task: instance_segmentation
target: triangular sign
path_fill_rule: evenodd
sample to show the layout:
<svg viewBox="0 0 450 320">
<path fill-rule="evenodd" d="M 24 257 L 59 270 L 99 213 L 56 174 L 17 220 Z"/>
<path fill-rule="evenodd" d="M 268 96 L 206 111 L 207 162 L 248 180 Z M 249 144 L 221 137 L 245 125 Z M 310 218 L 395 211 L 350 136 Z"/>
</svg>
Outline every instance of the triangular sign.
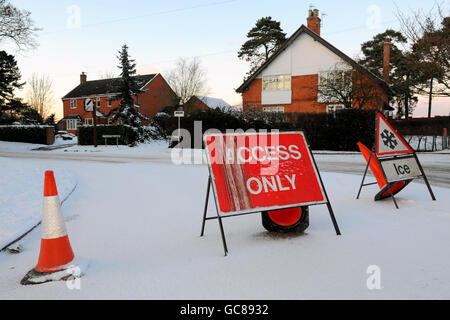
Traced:
<svg viewBox="0 0 450 320">
<path fill-rule="evenodd" d="M 382 114 L 383 113 L 378 112 L 377 117 L 376 144 L 376 154 L 379 156 L 391 155 L 400 154 L 410 154 L 414 153 L 414 152 L 407 142 L 396 131 L 386 119 Z"/>
</svg>

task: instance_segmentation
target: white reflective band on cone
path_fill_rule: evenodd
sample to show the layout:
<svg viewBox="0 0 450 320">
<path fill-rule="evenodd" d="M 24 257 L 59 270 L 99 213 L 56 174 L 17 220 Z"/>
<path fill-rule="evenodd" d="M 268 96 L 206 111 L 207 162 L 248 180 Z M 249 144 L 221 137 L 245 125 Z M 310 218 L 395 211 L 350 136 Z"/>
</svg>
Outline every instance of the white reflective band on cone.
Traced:
<svg viewBox="0 0 450 320">
<path fill-rule="evenodd" d="M 67 235 L 67 231 L 65 225 L 63 215 L 61 210 L 61 206 L 59 196 L 44 197 L 43 206 L 42 231 L 42 239 L 54 239 L 62 237 Z"/>
</svg>

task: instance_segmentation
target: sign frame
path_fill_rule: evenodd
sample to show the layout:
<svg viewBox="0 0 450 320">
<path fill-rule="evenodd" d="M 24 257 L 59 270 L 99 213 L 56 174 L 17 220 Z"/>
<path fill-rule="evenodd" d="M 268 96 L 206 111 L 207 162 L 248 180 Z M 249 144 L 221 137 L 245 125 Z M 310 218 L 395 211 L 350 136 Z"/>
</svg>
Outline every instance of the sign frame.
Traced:
<svg viewBox="0 0 450 320">
<path fill-rule="evenodd" d="M 213 220 L 218 220 L 225 256 L 229 253 L 225 236 L 222 219 L 258 213 L 270 210 L 278 210 L 306 206 L 321 205 L 326 204 L 336 233 L 339 237 L 341 233 L 337 222 L 326 190 L 308 141 L 305 135 L 302 131 L 292 131 L 288 132 L 278 132 L 274 133 L 264 132 L 234 133 L 221 133 L 205 134 L 203 137 L 209 174 L 206 195 L 200 238 L 204 236 L 206 221 Z M 281 206 L 261 207 L 229 212 L 222 212 L 220 208 L 211 162 L 210 155 L 207 148 L 207 138 L 213 136 L 218 136 L 222 137 L 227 136 L 240 136 L 263 135 L 271 135 L 294 134 L 299 134 L 304 140 L 305 145 L 308 152 L 315 175 L 324 199 L 323 201 L 315 202 L 293 204 Z M 213 193 L 216 210 L 216 216 L 207 217 L 208 206 L 211 188 L 213 189 Z"/>
<path fill-rule="evenodd" d="M 376 184 L 378 182 L 364 183 L 368 172 L 368 169 L 372 160 L 377 161 L 383 176 L 387 184 L 382 191 L 388 190 L 396 208 L 399 209 L 397 201 L 392 190 L 392 187 L 399 182 L 405 181 L 407 183 L 400 190 L 402 189 L 413 180 L 421 177 L 424 181 L 431 197 L 434 202 L 436 199 L 430 185 L 422 166 L 415 151 L 391 125 L 380 111 L 378 111 L 375 118 L 375 141 L 365 168 L 364 174 L 359 189 L 356 199 L 359 199 L 363 187 Z M 407 158 L 414 158 L 421 174 L 418 176 L 413 178 L 411 177 L 406 179 L 391 181 L 388 180 L 387 175 L 381 162 Z M 388 154 L 384 153 L 380 155 L 377 154 L 378 146 L 379 120 L 380 115 L 388 125 L 396 134 L 406 146 L 409 150 L 408 151 L 391 153 Z M 376 195 L 376 200 L 380 200 Z"/>
</svg>

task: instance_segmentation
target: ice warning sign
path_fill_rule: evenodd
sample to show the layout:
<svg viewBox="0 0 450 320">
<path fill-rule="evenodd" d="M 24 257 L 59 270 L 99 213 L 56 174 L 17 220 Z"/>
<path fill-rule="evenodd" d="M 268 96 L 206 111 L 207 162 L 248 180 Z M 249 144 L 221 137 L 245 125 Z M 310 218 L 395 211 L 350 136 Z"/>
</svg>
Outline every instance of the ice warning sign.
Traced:
<svg viewBox="0 0 450 320">
<path fill-rule="evenodd" d="M 399 135 L 384 117 L 381 113 L 378 113 L 377 118 L 377 142 L 376 146 L 377 148 L 376 152 L 378 156 L 388 155 L 403 154 L 411 154 L 414 152 L 410 147 L 404 140 L 401 135 Z"/>
<path fill-rule="evenodd" d="M 302 132 L 290 133 L 218 134 L 205 136 L 205 142 L 216 199 L 221 213 L 239 213 L 278 209 L 316 204 L 322 204 L 327 202 L 324 190 Z"/>
</svg>

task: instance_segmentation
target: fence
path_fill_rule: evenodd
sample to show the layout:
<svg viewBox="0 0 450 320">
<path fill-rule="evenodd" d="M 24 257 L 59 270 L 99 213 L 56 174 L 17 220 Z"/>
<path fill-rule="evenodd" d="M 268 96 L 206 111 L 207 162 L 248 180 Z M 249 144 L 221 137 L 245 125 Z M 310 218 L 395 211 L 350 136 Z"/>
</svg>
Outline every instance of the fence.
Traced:
<svg viewBox="0 0 450 320">
<path fill-rule="evenodd" d="M 449 140 L 448 136 L 446 137 L 447 141 L 444 140 L 444 136 L 428 135 L 410 135 L 408 136 L 404 136 L 405 139 L 411 146 L 415 151 L 424 151 L 422 152 L 430 151 L 428 152 L 437 151 L 441 151 L 447 149 L 449 145 Z"/>
</svg>

